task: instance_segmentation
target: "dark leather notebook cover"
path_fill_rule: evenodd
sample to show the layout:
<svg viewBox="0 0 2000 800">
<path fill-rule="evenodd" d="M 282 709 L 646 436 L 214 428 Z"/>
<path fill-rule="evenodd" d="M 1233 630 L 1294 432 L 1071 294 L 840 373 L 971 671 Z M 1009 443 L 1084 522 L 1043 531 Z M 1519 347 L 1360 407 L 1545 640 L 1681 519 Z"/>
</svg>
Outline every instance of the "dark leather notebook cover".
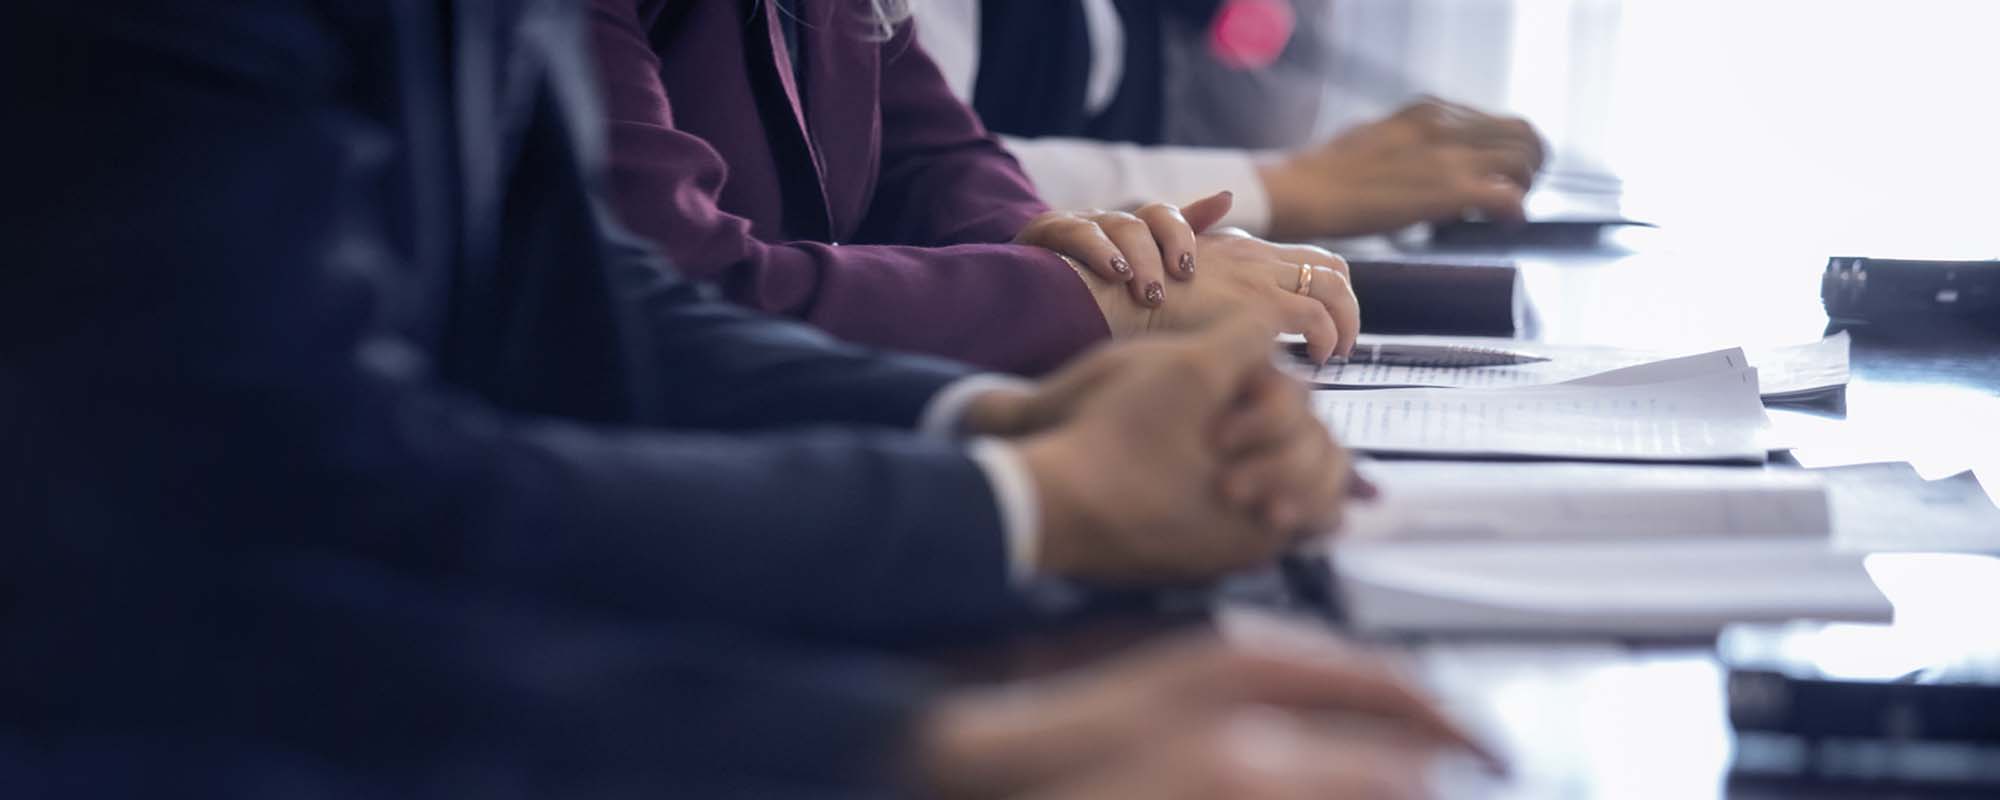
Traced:
<svg viewBox="0 0 2000 800">
<path fill-rule="evenodd" d="M 1354 259 L 1349 261 L 1353 287 L 1360 301 L 1364 332 L 1391 334 L 1432 334 L 1510 336 L 1516 334 L 1522 301 L 1518 269 L 1505 261 L 1421 261 Z"/>
</svg>

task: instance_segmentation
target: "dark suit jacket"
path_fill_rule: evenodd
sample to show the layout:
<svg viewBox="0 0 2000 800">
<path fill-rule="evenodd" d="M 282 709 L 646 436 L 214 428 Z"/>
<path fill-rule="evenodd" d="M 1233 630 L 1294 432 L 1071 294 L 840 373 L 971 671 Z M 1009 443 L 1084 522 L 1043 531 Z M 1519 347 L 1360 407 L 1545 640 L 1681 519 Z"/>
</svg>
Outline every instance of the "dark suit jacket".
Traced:
<svg viewBox="0 0 2000 800">
<path fill-rule="evenodd" d="M 429 689 L 373 694 L 416 672 L 419 688 L 450 684 L 470 660 L 539 657 L 537 636 L 496 632 L 471 659 L 443 633 L 496 603 L 429 600 L 401 583 L 540 608 L 662 638 L 689 619 L 818 638 L 910 636 L 999 624 L 1020 611 L 1008 580 L 999 518 L 983 476 L 957 445 L 902 432 L 959 366 L 868 352 L 715 300 L 606 226 L 594 186 L 603 149 L 581 17 L 556 0 L 426 3 L 288 0 L 91 3 L 33 0 L 7 7 L 9 104 L 21 122 L 6 199 L 8 262 L 0 274 L 0 740 L 23 763 L 129 733 L 199 748 L 256 744 L 267 731 L 325 724 L 301 741 L 326 742 L 393 734 L 391 721 L 534 736 L 534 717 L 576 697 L 543 698 L 501 673 L 464 674 L 470 695 L 397 712 Z M 890 731 L 871 730 L 795 756 L 806 770 L 884 748 Z M 862 720 L 831 671 L 817 708 L 804 699 L 782 720 Z M 755 675 L 756 661 L 704 662 L 706 647 L 659 645 L 713 673 Z M 295 693 L 315 694 L 368 725 L 298 714 Z M 270 587 L 298 562 L 361 565 Z M 378 604 L 352 617 L 285 594 Z M 523 692 L 481 717 L 478 686 Z M 676 725 L 670 715 L 639 715 L 604 730 Z M 574 733 L 616 707 L 578 709 Z M 431 620 L 375 634 L 368 621 Z"/>
<path fill-rule="evenodd" d="M 695 276 L 719 283 L 731 299 L 751 307 L 806 320 L 844 338 L 880 346 L 949 356 L 994 368 L 1031 373 L 1047 370 L 1109 333 L 1085 286 L 1059 258 L 1042 249 L 1005 244 L 1043 207 L 1016 164 L 948 88 L 906 23 L 885 41 L 870 40 L 863 16 L 868 4 L 851 0 L 804 0 L 796 27 L 801 64 L 791 64 L 774 1 L 592 0 L 594 35 L 611 123 L 612 181 L 622 218 Z"/>
<path fill-rule="evenodd" d="M 926 676 L 867 655 L 793 646 L 718 629 L 633 623 L 456 581 L 395 571 L 352 559 L 299 555 L 256 559 L 231 569 L 192 569 L 187 558 L 155 562 L 180 588 L 149 580 L 147 605 L 120 610 L 115 620 L 74 614 L 52 621 L 97 644 L 73 646 L 61 661 L 12 630 L 0 692 L 0 784 L 9 800 L 146 797 L 231 798 L 710 798 L 875 797 L 897 792 L 909 721 L 929 690 Z"/>
</svg>

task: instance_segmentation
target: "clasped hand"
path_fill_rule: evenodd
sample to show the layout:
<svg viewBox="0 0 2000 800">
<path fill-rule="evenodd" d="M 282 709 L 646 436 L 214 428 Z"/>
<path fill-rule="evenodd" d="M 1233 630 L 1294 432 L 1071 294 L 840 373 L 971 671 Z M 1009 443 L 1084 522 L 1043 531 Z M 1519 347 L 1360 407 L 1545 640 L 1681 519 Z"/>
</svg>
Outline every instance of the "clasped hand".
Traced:
<svg viewBox="0 0 2000 800">
<path fill-rule="evenodd" d="M 1261 315 L 1231 317 L 1198 334 L 1156 337 L 1104 347 L 1086 355 L 1030 391 L 993 391 L 972 402 L 965 421 L 969 431 L 1012 439 L 1034 477 L 1041 506 L 1037 567 L 1043 573 L 1113 583 L 1158 583 L 1203 579 L 1266 562 L 1304 537 L 1334 529 L 1352 486 L 1349 459 L 1312 412 L 1304 389 L 1272 364 L 1273 328 Z"/>
</svg>

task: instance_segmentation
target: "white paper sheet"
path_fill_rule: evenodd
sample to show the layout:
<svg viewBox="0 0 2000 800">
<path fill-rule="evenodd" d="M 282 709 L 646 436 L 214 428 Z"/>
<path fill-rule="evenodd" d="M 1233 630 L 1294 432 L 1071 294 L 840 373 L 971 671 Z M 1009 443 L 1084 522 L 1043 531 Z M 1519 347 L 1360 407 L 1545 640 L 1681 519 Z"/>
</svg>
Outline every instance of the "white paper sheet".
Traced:
<svg viewBox="0 0 2000 800">
<path fill-rule="evenodd" d="M 1554 384 L 1660 360 L 1672 354 L 1618 348 L 1556 345 L 1505 339 L 1466 337 L 1364 335 L 1362 343 L 1401 343 L 1454 344 L 1491 347 L 1546 357 L 1551 361 L 1509 366 L 1483 367 L 1406 367 L 1365 364 L 1331 365 L 1316 371 L 1308 365 L 1291 364 L 1294 374 L 1311 384 L 1324 388 L 1452 387 L 1494 387 Z M 1790 399 L 1810 396 L 1848 384 L 1850 341 L 1845 331 L 1816 342 L 1783 347 L 1751 349 L 1744 352 L 1749 364 L 1759 369 L 1762 396 L 1773 399 Z"/>
<path fill-rule="evenodd" d="M 1731 373 L 1751 366 L 1740 347 L 1649 362 L 1602 372 L 1547 386 L 1632 386 L 1669 382 L 1699 377 L 1715 373 Z M 1763 372 L 1759 369 L 1760 386 Z"/>
<path fill-rule="evenodd" d="M 1313 392 L 1315 410 L 1346 446 L 1359 451 L 1402 454 L 1656 461 L 1734 461 L 1760 463 L 1765 459 L 1764 432 L 1767 422 L 1757 391 L 1757 370 L 1737 369 L 1658 383 L 1631 385 L 1569 385 L 1484 389 L 1400 389 Z"/>
<path fill-rule="evenodd" d="M 1899 462 L 1861 465 L 1809 471 L 1822 476 L 1827 483 L 1834 515 L 1834 545 L 1839 549 L 1857 552 L 1965 552 L 2000 553 L 2000 514 L 1977 479 L 1969 472 L 1926 482 L 1909 464 Z"/>
<path fill-rule="evenodd" d="M 1811 619 L 1868 622 L 1888 621 L 1892 610 L 1864 568 L 1861 554 L 1836 552 L 1823 540 L 1802 537 L 1602 543 L 1538 542 L 1341 543 L 1330 548 L 1343 606 L 1351 624 L 1361 631 L 1404 633 L 1482 632 L 1598 634 L 1645 637 L 1705 636 L 1730 623 Z"/>
<path fill-rule="evenodd" d="M 1782 536 L 1829 537 L 1832 527 L 1825 489 L 1819 475 L 1804 470 L 1620 464 L 1377 461 L 1362 464 L 1359 470 L 1382 490 L 1379 501 L 1351 503 L 1339 535 L 1350 540 L 1584 540 Z"/>
</svg>

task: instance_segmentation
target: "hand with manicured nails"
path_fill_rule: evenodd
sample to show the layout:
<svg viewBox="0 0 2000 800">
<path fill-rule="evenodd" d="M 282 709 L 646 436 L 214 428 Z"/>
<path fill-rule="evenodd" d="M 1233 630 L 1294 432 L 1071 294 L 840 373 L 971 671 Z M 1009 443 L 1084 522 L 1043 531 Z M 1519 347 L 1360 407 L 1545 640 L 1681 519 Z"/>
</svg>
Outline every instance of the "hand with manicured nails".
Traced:
<svg viewBox="0 0 2000 800">
<path fill-rule="evenodd" d="M 1031 392 L 993 392 L 974 401 L 965 419 L 972 432 L 1012 437 L 1035 480 L 1041 511 L 1037 569 L 1049 574 L 1112 583 L 1141 584 L 1206 579 L 1269 561 L 1301 538 L 1335 527 L 1350 484 L 1349 459 L 1311 412 L 1304 390 L 1272 364 L 1272 329 L 1254 317 L 1238 317 L 1197 334 L 1159 337 L 1091 352 Z"/>
<path fill-rule="evenodd" d="M 1495 116 L 1458 104 L 1429 99 L 1407 106 L 1385 119 L 1353 128 L 1328 141 L 1258 168 L 1272 206 L 1271 236 L 1278 238 L 1336 237 L 1386 232 L 1417 223 L 1457 218 L 1470 208 L 1502 222 L 1524 220 L 1523 199 L 1546 159 L 1546 148 L 1534 127 L 1520 118 Z"/>
<path fill-rule="evenodd" d="M 1319 361 L 1352 350 L 1361 325 L 1358 301 L 1349 282 L 1349 269 L 1345 260 L 1323 248 L 1307 245 L 1281 245 L 1252 237 L 1240 229 L 1226 228 L 1197 236 L 1197 259 L 1202 277 L 1177 287 L 1174 299 L 1154 309 L 1122 302 L 1123 287 L 1088 274 L 1083 277 L 1103 311 L 1115 339 L 1156 332 L 1194 330 L 1226 317 L 1248 314 L 1267 318 L 1280 332 L 1305 334 L 1310 356 Z M 1314 273 L 1305 294 L 1299 294 L 1302 267 Z"/>
<path fill-rule="evenodd" d="M 1168 279 L 1184 281 L 1194 278 L 1197 260 L 1195 235 L 1215 225 L 1229 210 L 1234 199 L 1229 192 L 1222 192 L 1181 207 L 1165 203 L 1150 203 L 1131 212 L 1094 210 L 1078 212 L 1052 211 L 1033 218 L 1015 238 L 1016 243 L 1040 246 L 1074 259 L 1088 270 L 1088 276 L 1121 289 L 1141 309 L 1157 308 L 1168 302 Z M 1093 292 L 1108 320 L 1118 317 L 1133 316 L 1125 307 L 1111 304 L 1113 292 Z"/>
<path fill-rule="evenodd" d="M 1197 329 L 1233 315 L 1254 314 L 1270 321 L 1280 332 L 1305 334 L 1309 355 L 1317 363 L 1352 351 L 1361 326 L 1359 302 L 1351 286 L 1347 261 L 1318 246 L 1278 244 L 1252 237 L 1238 228 L 1225 228 L 1197 237 L 1204 279 L 1186 288 L 1183 298 L 1150 314 L 1149 325 L 1155 331 Z M 1309 282 L 1301 280 L 1302 267 L 1313 272 Z M 1297 292 L 1302 283 L 1308 291 L 1304 295 Z"/>
<path fill-rule="evenodd" d="M 1239 642 L 1202 637 L 1160 645 L 1084 673 L 1038 685 L 948 695 L 935 705 L 917 730 L 917 770 L 930 792 L 953 798 L 1018 797 L 1055 798 L 1133 797 L 1206 799 L 1355 797 L 1412 798 L 1422 796 L 1424 772 L 1432 759 L 1453 751 L 1470 754 L 1498 772 L 1501 764 L 1382 662 L 1335 646 Z"/>
</svg>

